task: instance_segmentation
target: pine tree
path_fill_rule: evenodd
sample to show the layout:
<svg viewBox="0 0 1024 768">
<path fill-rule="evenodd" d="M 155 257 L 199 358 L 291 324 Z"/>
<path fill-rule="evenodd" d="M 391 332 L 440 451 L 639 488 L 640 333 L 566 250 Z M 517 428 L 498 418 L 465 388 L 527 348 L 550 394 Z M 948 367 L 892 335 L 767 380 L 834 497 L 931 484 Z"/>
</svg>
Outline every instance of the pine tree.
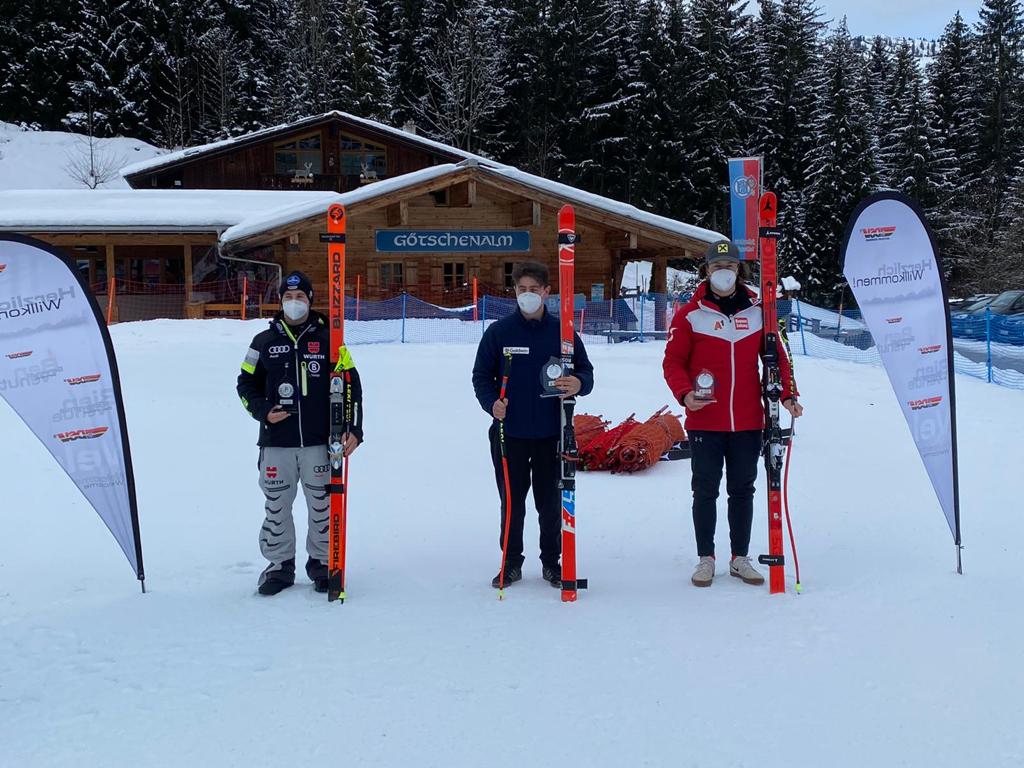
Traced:
<svg viewBox="0 0 1024 768">
<path fill-rule="evenodd" d="M 68 41 L 78 68 L 71 86 L 72 94 L 71 108 L 64 122 L 73 130 L 83 131 L 88 130 L 91 135 L 106 137 L 114 135 L 114 126 L 112 122 L 120 109 L 116 96 L 115 85 L 110 72 L 113 52 L 108 44 L 111 38 L 109 20 L 112 14 L 109 4 L 104 0 L 82 0 L 82 23 L 78 31 Z"/>
<path fill-rule="evenodd" d="M 377 120 L 387 119 L 391 112 L 391 103 L 387 72 L 382 64 L 382 54 L 378 22 L 374 11 L 365 0 L 347 0 L 345 7 L 345 66 L 339 86 L 343 93 L 341 104 L 342 108 L 359 116 Z"/>
<path fill-rule="evenodd" d="M 977 43 L 979 67 L 984 76 L 977 83 L 981 98 L 981 114 L 978 156 L 980 175 L 976 205 L 983 219 L 980 245 L 993 245 L 1007 227 L 1011 200 L 1007 195 L 1022 155 L 1022 134 L 1024 130 L 1022 95 L 1024 88 L 1024 63 L 1021 56 L 1024 39 L 1024 20 L 1019 0 L 984 0 L 977 29 Z"/>
<path fill-rule="evenodd" d="M 389 82 L 392 93 L 390 99 L 392 109 L 390 117 L 393 124 L 403 125 L 416 117 L 416 106 L 426 94 L 426 82 L 423 66 L 426 54 L 425 45 L 427 39 L 422 36 L 424 5 L 424 0 L 388 0 L 390 23 L 387 39 L 389 70 Z"/>
<path fill-rule="evenodd" d="M 761 3 L 761 11 L 757 29 L 760 69 L 765 83 L 761 111 L 756 122 L 755 146 L 764 157 L 764 176 L 766 187 L 778 194 L 778 225 L 783 231 L 778 254 L 781 270 L 789 269 L 790 251 L 799 250 L 798 244 L 807 241 L 798 217 L 809 172 L 810 126 L 815 107 L 815 73 L 819 67 L 819 37 L 823 24 L 812 0 L 782 0 L 781 4 L 766 0 Z"/>
<path fill-rule="evenodd" d="M 550 17 L 547 12 L 549 0 L 510 0 L 504 19 L 504 26 L 501 36 L 504 41 L 505 55 L 502 60 L 502 78 L 505 85 L 505 107 L 494 117 L 500 129 L 496 137 L 496 156 L 531 173 L 544 175 L 555 136 L 555 128 L 550 119 L 550 105 L 548 101 L 550 73 L 548 50 L 551 43 Z"/>
<path fill-rule="evenodd" d="M 872 113 L 876 148 L 876 157 L 880 185 L 885 188 L 901 189 L 905 181 L 901 174 L 906 170 L 902 166 L 904 159 L 901 154 L 907 150 L 906 132 L 911 122 L 910 109 L 910 93 L 913 83 L 920 83 L 920 75 L 909 43 L 903 42 L 899 46 L 888 70 L 889 79 L 877 84 L 867 77 L 865 91 L 879 93 L 876 105 Z"/>
<path fill-rule="evenodd" d="M 723 231 L 727 220 L 728 186 L 727 158 L 743 154 L 751 148 L 750 124 L 748 111 L 750 82 L 738 75 L 747 65 L 743 62 L 753 60 L 753 38 L 749 29 L 749 17 L 742 15 L 742 7 L 731 0 L 693 0 L 690 11 L 690 24 L 687 34 L 687 45 L 695 52 L 694 69 L 690 74 L 689 100 L 694 111 L 693 126 L 687 138 L 689 171 L 692 176 L 696 194 L 691 215 L 697 222 L 714 230 Z"/>
<path fill-rule="evenodd" d="M 933 106 L 933 123 L 942 147 L 947 151 L 954 166 L 951 179 L 953 189 L 947 204 L 949 214 L 945 230 L 939 234 L 943 262 L 948 271 L 951 285 L 958 288 L 964 285 L 967 276 L 964 269 L 980 237 L 981 218 L 973 208 L 972 202 L 976 197 L 979 177 L 978 148 L 981 114 L 977 86 L 979 75 L 975 53 L 975 39 L 970 28 L 958 13 L 944 31 L 939 49 L 928 71 L 929 99 Z"/>
<path fill-rule="evenodd" d="M 794 265 L 809 298 L 829 305 L 836 300 L 844 282 L 839 265 L 840 240 L 848 219 L 859 201 L 873 190 L 878 180 L 867 122 L 867 107 L 858 84 L 863 80 L 863 62 L 853 47 L 844 20 L 827 41 L 820 73 L 818 104 L 811 127 L 813 146 L 809 157 L 810 177 L 802 215 L 807 241 L 797 244 L 798 250 L 794 255 Z"/>
</svg>

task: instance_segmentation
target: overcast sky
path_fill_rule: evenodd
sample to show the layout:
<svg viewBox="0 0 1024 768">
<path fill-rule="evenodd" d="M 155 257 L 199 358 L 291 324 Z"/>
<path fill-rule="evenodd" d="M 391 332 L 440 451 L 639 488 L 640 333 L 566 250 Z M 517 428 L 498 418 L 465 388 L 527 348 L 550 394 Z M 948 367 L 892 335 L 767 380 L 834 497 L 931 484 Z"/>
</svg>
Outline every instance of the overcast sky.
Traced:
<svg viewBox="0 0 1024 768">
<path fill-rule="evenodd" d="M 967 22 L 971 24 L 977 21 L 981 0 L 819 0 L 819 6 L 827 18 L 841 19 L 845 14 L 851 34 L 872 36 L 877 34 L 902 37 L 937 39 L 958 9 Z"/>
</svg>

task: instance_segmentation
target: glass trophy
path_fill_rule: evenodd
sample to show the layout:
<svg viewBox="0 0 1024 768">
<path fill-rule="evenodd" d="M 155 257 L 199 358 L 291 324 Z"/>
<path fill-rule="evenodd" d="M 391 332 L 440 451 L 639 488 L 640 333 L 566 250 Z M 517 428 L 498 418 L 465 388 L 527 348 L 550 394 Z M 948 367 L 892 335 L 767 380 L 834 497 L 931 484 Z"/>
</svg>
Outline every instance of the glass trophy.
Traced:
<svg viewBox="0 0 1024 768">
<path fill-rule="evenodd" d="M 278 403 L 283 411 L 291 413 L 295 413 L 297 409 L 294 398 L 295 387 L 289 382 L 284 382 L 279 385 L 278 390 Z"/>
<path fill-rule="evenodd" d="M 554 382 L 563 375 L 563 369 L 561 361 L 558 357 L 552 356 L 544 365 L 541 370 L 541 386 L 542 388 L 541 397 L 556 397 L 560 396 L 564 393 L 556 387 Z"/>
<path fill-rule="evenodd" d="M 693 392 L 695 399 L 704 402 L 715 402 L 715 379 L 712 373 L 708 369 L 703 369 L 695 379 Z"/>
</svg>

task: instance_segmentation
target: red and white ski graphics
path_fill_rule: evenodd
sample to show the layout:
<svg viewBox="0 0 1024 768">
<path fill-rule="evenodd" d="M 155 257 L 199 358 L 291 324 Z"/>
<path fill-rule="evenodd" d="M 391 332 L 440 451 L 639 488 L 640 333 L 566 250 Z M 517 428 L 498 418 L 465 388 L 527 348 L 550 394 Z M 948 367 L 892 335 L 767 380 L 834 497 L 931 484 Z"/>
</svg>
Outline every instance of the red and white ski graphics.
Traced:
<svg viewBox="0 0 1024 768">
<path fill-rule="evenodd" d="M 343 205 L 333 204 L 328 208 L 327 221 L 329 305 L 331 378 L 330 383 L 330 425 L 328 453 L 331 470 L 329 487 L 328 600 L 345 602 L 345 577 L 347 490 L 348 461 L 344 456 L 344 440 L 348 425 L 346 380 L 350 374 L 339 363 L 339 350 L 344 346 L 344 309 L 346 212 Z"/>
<path fill-rule="evenodd" d="M 559 486 L 561 491 L 562 549 L 561 598 L 563 602 L 574 602 L 577 598 L 577 590 L 587 588 L 586 579 L 577 579 L 576 546 L 575 477 L 578 455 L 573 424 L 575 397 L 567 397 L 561 400 L 562 407 L 560 440 L 561 474 Z M 575 216 L 574 209 L 568 205 L 563 205 L 558 214 L 558 247 L 562 376 L 571 375 L 574 368 L 574 256 L 576 239 Z"/>
<path fill-rule="evenodd" d="M 779 415 L 782 387 L 779 363 L 780 350 L 776 301 L 777 270 L 776 246 L 779 233 L 776 227 L 777 202 L 774 192 L 764 192 L 759 200 L 760 220 L 759 238 L 761 273 L 761 298 L 763 314 L 764 346 L 763 396 L 765 407 L 765 435 L 764 455 L 768 485 L 768 510 L 769 554 L 759 557 L 759 562 L 769 566 L 770 594 L 785 592 L 784 560 L 782 522 L 782 472 L 784 448 Z"/>
</svg>

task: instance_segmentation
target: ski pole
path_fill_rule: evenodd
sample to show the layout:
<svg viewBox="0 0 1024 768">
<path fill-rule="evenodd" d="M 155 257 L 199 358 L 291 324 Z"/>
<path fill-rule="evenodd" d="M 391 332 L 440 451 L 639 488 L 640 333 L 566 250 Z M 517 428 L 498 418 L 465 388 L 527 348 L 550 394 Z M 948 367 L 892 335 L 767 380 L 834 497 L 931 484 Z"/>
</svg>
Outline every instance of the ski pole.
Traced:
<svg viewBox="0 0 1024 768">
<path fill-rule="evenodd" d="M 801 593 L 802 589 L 799 564 L 789 509 L 788 494 L 788 482 L 790 462 L 795 434 L 795 419 L 793 419 L 791 426 L 791 431 L 788 449 L 786 455 L 783 485 L 783 503 L 794 563 L 796 577 L 795 590 L 798 594 Z"/>
<path fill-rule="evenodd" d="M 499 423 L 499 441 L 504 481 L 505 515 L 505 520 L 503 540 L 501 569 L 499 575 L 499 584 L 498 599 L 503 600 L 504 581 L 511 516 L 511 504 L 510 481 L 504 427 L 504 418 Z M 512 360 L 511 351 L 504 352 L 505 359 L 499 400 L 505 400 L 507 385 L 511 370 Z"/>
</svg>

